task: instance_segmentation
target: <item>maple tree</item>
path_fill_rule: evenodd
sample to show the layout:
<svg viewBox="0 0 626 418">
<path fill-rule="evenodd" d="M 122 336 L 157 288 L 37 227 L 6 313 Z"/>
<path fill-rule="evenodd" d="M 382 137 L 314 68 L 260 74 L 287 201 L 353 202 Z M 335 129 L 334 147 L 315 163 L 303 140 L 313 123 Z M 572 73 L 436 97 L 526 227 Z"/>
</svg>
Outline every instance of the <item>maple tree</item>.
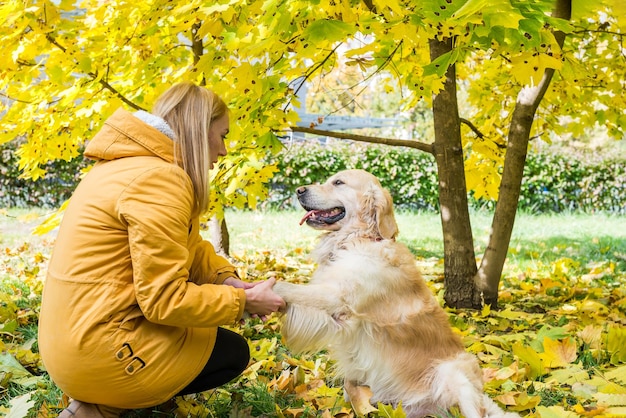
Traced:
<svg viewBox="0 0 626 418">
<path fill-rule="evenodd" d="M 211 210 L 220 217 L 224 205 L 253 207 L 268 194 L 264 186 L 276 168 L 266 163 L 266 154 L 282 148 L 277 136 L 290 129 L 331 135 L 335 134 L 297 126 L 297 94 L 303 80 L 312 80 L 344 62 L 360 71 L 363 82 L 377 76 L 378 88 L 401 91 L 397 112 L 427 103 L 432 104 L 435 123 L 435 143 L 412 140 L 377 140 L 388 144 L 413 146 L 436 156 L 440 179 L 440 201 L 445 247 L 446 302 L 452 306 L 496 305 L 501 273 L 513 224 L 521 174 L 530 137 L 571 132 L 578 135 L 594 124 L 604 125 L 611 136 L 622 137 L 626 121 L 622 111 L 625 73 L 623 39 L 626 11 L 620 0 L 595 1 L 543 0 L 532 2 L 501 0 L 404 0 L 184 1 L 159 0 L 142 2 L 103 1 L 9 1 L 0 5 L 0 35 L 6 59 L 0 61 L 1 122 L 0 143 L 24 136 L 26 141 L 19 151 L 25 176 L 41 177 L 43 164 L 52 159 L 77 157 L 80 147 L 118 106 L 148 109 L 158 95 L 172 83 L 184 79 L 208 84 L 228 101 L 232 110 L 229 156 L 220 162 L 213 177 Z M 467 189 L 479 197 L 498 199 L 491 241 L 479 267 L 476 263 L 467 207 Z M 470 115 L 459 115 L 456 88 L 461 79 L 471 105 Z M 558 10 L 572 9 L 572 14 L 553 11 Z"/>
</svg>

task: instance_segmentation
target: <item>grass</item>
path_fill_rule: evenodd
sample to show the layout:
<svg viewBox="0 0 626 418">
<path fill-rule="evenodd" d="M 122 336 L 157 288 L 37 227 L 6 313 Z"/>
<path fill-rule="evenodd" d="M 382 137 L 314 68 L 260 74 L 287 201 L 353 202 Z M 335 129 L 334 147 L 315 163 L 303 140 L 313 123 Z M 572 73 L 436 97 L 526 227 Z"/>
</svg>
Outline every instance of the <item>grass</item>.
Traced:
<svg viewBox="0 0 626 418">
<path fill-rule="evenodd" d="M 536 215 L 521 213 L 517 217 L 509 247 L 509 254 L 505 268 L 518 272 L 563 258 L 574 258 L 583 265 L 599 260 L 610 259 L 620 264 L 621 270 L 626 270 L 626 217 L 607 214 L 591 214 L 571 213 Z M 231 253 L 242 254 L 261 251 L 283 252 L 298 248 L 308 251 L 312 249 L 319 233 L 305 225 L 297 225 L 304 212 L 295 210 L 282 212 L 268 211 L 251 212 L 245 211 L 229 211 L 226 216 L 231 238 Z M 399 212 L 396 216 L 400 232 L 398 239 L 406 244 L 419 259 L 441 259 L 443 255 L 443 244 L 441 224 L 438 214 Z M 491 214 L 486 212 L 473 212 L 471 218 L 476 256 L 481 256 L 487 244 L 491 225 Z"/>
<path fill-rule="evenodd" d="M 510 244 L 511 253 L 509 257 L 517 262 L 532 262 L 538 259 L 554 259 L 566 256 L 575 256 L 587 261 L 612 253 L 617 259 L 624 259 L 626 252 L 626 217 L 607 214 L 593 214 L 571 213 L 536 215 L 519 213 L 516 220 Z M 277 251 L 290 251 L 294 248 L 312 249 L 319 233 L 305 225 L 300 226 L 299 221 L 303 215 L 304 211 L 243 211 L 229 210 L 226 215 L 231 241 L 231 251 L 236 254 L 262 250 Z M 400 231 L 399 240 L 408 245 L 418 258 L 441 258 L 443 254 L 443 242 L 439 214 L 422 212 L 418 213 L 398 212 L 396 216 Z M 53 211 L 36 208 L 32 209 L 0 209 L 0 246 L 14 246 L 26 241 L 37 242 L 54 239 L 54 232 L 46 236 L 31 235 L 32 228 L 45 220 Z M 491 226 L 491 213 L 481 211 L 471 213 L 471 219 L 476 253 L 479 257 L 487 243 Z"/>
</svg>

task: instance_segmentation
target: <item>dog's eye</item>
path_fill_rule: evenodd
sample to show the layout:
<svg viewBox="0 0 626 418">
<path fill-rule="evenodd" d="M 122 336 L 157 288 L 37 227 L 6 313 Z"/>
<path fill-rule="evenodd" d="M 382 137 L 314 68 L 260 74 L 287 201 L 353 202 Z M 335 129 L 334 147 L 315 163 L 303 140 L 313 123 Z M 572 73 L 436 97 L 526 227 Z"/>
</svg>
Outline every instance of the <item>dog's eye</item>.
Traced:
<svg viewBox="0 0 626 418">
<path fill-rule="evenodd" d="M 336 186 L 342 185 L 345 183 L 341 180 L 338 179 L 336 180 L 332 183 Z"/>
</svg>

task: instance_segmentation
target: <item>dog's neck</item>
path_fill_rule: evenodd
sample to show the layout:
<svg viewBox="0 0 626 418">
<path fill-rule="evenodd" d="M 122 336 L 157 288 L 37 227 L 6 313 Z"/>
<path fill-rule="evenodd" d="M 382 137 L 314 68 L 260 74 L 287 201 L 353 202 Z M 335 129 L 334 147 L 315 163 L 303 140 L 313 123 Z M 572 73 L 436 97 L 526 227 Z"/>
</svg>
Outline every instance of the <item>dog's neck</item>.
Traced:
<svg viewBox="0 0 626 418">
<path fill-rule="evenodd" d="M 320 236 L 318 244 L 314 250 L 314 254 L 317 262 L 321 264 L 334 261 L 334 257 L 337 252 L 354 246 L 354 242 L 381 242 L 387 240 L 378 233 L 375 234 L 370 231 L 355 228 L 349 231 L 339 230 L 341 231 L 330 231 Z M 390 240 L 395 241 L 395 237 Z"/>
</svg>

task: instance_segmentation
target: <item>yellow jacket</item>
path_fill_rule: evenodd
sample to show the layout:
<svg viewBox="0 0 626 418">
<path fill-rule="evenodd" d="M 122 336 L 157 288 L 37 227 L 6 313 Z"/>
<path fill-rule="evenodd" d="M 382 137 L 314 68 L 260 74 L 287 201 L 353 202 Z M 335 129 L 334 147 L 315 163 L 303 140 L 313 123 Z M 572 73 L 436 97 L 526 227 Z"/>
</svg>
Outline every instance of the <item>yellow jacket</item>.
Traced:
<svg viewBox="0 0 626 418">
<path fill-rule="evenodd" d="M 217 255 L 209 242 L 203 241 L 199 233 L 199 219 L 192 214 L 194 199 L 191 181 L 182 169 L 173 163 L 173 140 L 128 112 L 120 109 L 105 124 L 103 128 L 88 144 L 84 155 L 98 161 L 77 188 L 64 215 L 49 265 L 41 309 L 39 328 L 39 348 L 45 367 L 56 384 L 71 397 L 86 402 L 130 409 L 157 405 L 171 398 L 199 374 L 213 350 L 217 326 L 236 323 L 242 316 L 245 303 L 245 291 L 221 284 L 227 277 L 236 275 L 234 267 L 225 259 Z"/>
</svg>

